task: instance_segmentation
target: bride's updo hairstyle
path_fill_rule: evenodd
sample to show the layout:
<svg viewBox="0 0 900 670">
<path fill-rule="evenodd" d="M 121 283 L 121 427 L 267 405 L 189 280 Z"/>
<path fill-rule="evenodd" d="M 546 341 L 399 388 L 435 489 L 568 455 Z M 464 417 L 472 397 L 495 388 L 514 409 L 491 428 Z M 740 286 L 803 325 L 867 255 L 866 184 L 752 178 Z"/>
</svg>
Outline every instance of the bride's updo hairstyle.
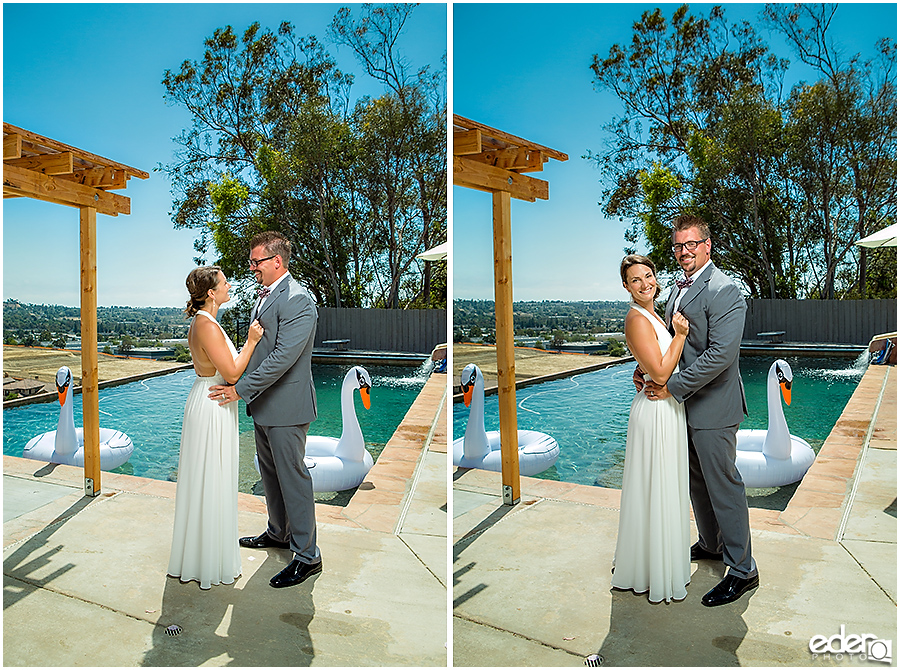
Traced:
<svg viewBox="0 0 900 670">
<path fill-rule="evenodd" d="M 208 298 L 208 291 L 214 289 L 218 286 L 220 267 L 216 266 L 200 266 L 192 270 L 187 277 L 185 284 L 190 296 L 186 306 L 185 312 L 188 317 L 192 317 L 201 309 Z"/>
<path fill-rule="evenodd" d="M 645 256 L 636 254 L 629 254 L 623 258 L 620 268 L 621 277 L 623 284 L 627 284 L 626 274 L 629 268 L 635 265 L 643 265 L 648 267 L 656 278 L 657 272 L 654 262 L 649 258 Z M 662 290 L 657 281 L 654 300 L 659 296 Z"/>
</svg>

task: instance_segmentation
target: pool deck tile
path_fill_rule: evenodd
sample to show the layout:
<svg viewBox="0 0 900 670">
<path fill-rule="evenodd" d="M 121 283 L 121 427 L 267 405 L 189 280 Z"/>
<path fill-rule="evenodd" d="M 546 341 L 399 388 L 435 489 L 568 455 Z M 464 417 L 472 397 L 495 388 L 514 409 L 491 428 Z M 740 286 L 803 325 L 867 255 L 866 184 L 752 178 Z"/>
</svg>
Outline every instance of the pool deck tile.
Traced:
<svg viewBox="0 0 900 670">
<path fill-rule="evenodd" d="M 570 487 L 531 478 L 521 478 L 522 503 L 514 507 L 502 505 L 500 473 L 457 469 L 454 473 L 454 661 L 457 666 L 534 665 L 546 658 L 556 666 L 579 665 L 588 654 L 600 653 L 606 665 L 816 666 L 823 662 L 810 656 L 808 645 L 812 635 L 835 635 L 844 624 L 848 633 L 869 633 L 888 640 L 896 639 L 897 549 L 896 366 L 870 366 L 815 461 L 784 510 L 750 508 L 753 553 L 760 568 L 761 587 L 732 604 L 711 609 L 700 606 L 700 597 L 722 577 L 723 564 L 703 560 L 692 565 L 692 578 L 685 601 L 649 605 L 646 596 L 610 589 L 609 567 L 614 553 L 620 492 L 596 487 Z"/>
</svg>

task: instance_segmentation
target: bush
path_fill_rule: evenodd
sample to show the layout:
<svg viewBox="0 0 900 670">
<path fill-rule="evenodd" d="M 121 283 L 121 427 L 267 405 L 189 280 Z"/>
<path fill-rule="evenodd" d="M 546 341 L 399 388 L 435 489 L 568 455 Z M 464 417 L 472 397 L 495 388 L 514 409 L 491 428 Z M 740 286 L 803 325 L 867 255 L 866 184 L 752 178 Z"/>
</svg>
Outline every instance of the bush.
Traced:
<svg viewBox="0 0 900 670">
<path fill-rule="evenodd" d="M 608 355 L 616 357 L 620 357 L 625 355 L 626 353 L 625 347 L 617 340 L 611 338 L 607 340 L 608 348 Z"/>
</svg>

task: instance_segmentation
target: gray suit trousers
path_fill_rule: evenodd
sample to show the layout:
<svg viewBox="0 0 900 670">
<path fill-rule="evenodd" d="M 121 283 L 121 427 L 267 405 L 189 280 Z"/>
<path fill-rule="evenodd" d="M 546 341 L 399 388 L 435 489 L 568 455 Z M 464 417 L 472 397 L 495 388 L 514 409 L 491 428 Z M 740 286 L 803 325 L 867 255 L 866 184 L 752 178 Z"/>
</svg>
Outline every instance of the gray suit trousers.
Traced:
<svg viewBox="0 0 900 670">
<path fill-rule="evenodd" d="M 709 551 L 723 554 L 723 562 L 730 568 L 729 573 L 744 578 L 754 577 L 758 572 L 751 554 L 751 543 L 748 510 L 744 485 L 735 464 L 738 424 L 732 427 L 711 429 L 697 429 L 688 425 L 688 443 L 691 499 L 701 547 Z"/>
<path fill-rule="evenodd" d="M 311 564 L 320 562 L 321 558 L 316 539 L 315 507 L 312 480 L 304 461 L 306 440 L 309 424 L 294 426 L 261 426 L 255 423 L 255 437 L 261 476 L 265 493 L 268 515 L 268 534 L 277 541 L 289 542 L 292 552 L 303 562 Z"/>
</svg>

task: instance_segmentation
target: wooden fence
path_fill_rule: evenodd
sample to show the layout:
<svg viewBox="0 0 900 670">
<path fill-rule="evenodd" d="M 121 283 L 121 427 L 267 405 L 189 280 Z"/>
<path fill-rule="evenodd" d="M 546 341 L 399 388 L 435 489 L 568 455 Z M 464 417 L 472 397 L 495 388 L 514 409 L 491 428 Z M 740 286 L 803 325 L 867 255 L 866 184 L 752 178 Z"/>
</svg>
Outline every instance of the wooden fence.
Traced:
<svg viewBox="0 0 900 670">
<path fill-rule="evenodd" d="M 750 340 L 761 339 L 756 336 L 760 332 L 785 331 L 784 341 L 865 345 L 877 334 L 897 331 L 897 301 L 886 299 L 864 300 L 785 300 L 749 299 L 743 338 Z"/>
<path fill-rule="evenodd" d="M 439 309 L 413 309 L 407 310 L 389 309 L 337 308 L 319 307 L 318 312 L 318 323 L 315 342 L 315 347 L 323 347 L 323 341 L 345 339 L 350 341 L 345 347 L 356 350 L 403 352 L 429 354 L 437 344 L 447 342 L 447 311 Z"/>
</svg>

